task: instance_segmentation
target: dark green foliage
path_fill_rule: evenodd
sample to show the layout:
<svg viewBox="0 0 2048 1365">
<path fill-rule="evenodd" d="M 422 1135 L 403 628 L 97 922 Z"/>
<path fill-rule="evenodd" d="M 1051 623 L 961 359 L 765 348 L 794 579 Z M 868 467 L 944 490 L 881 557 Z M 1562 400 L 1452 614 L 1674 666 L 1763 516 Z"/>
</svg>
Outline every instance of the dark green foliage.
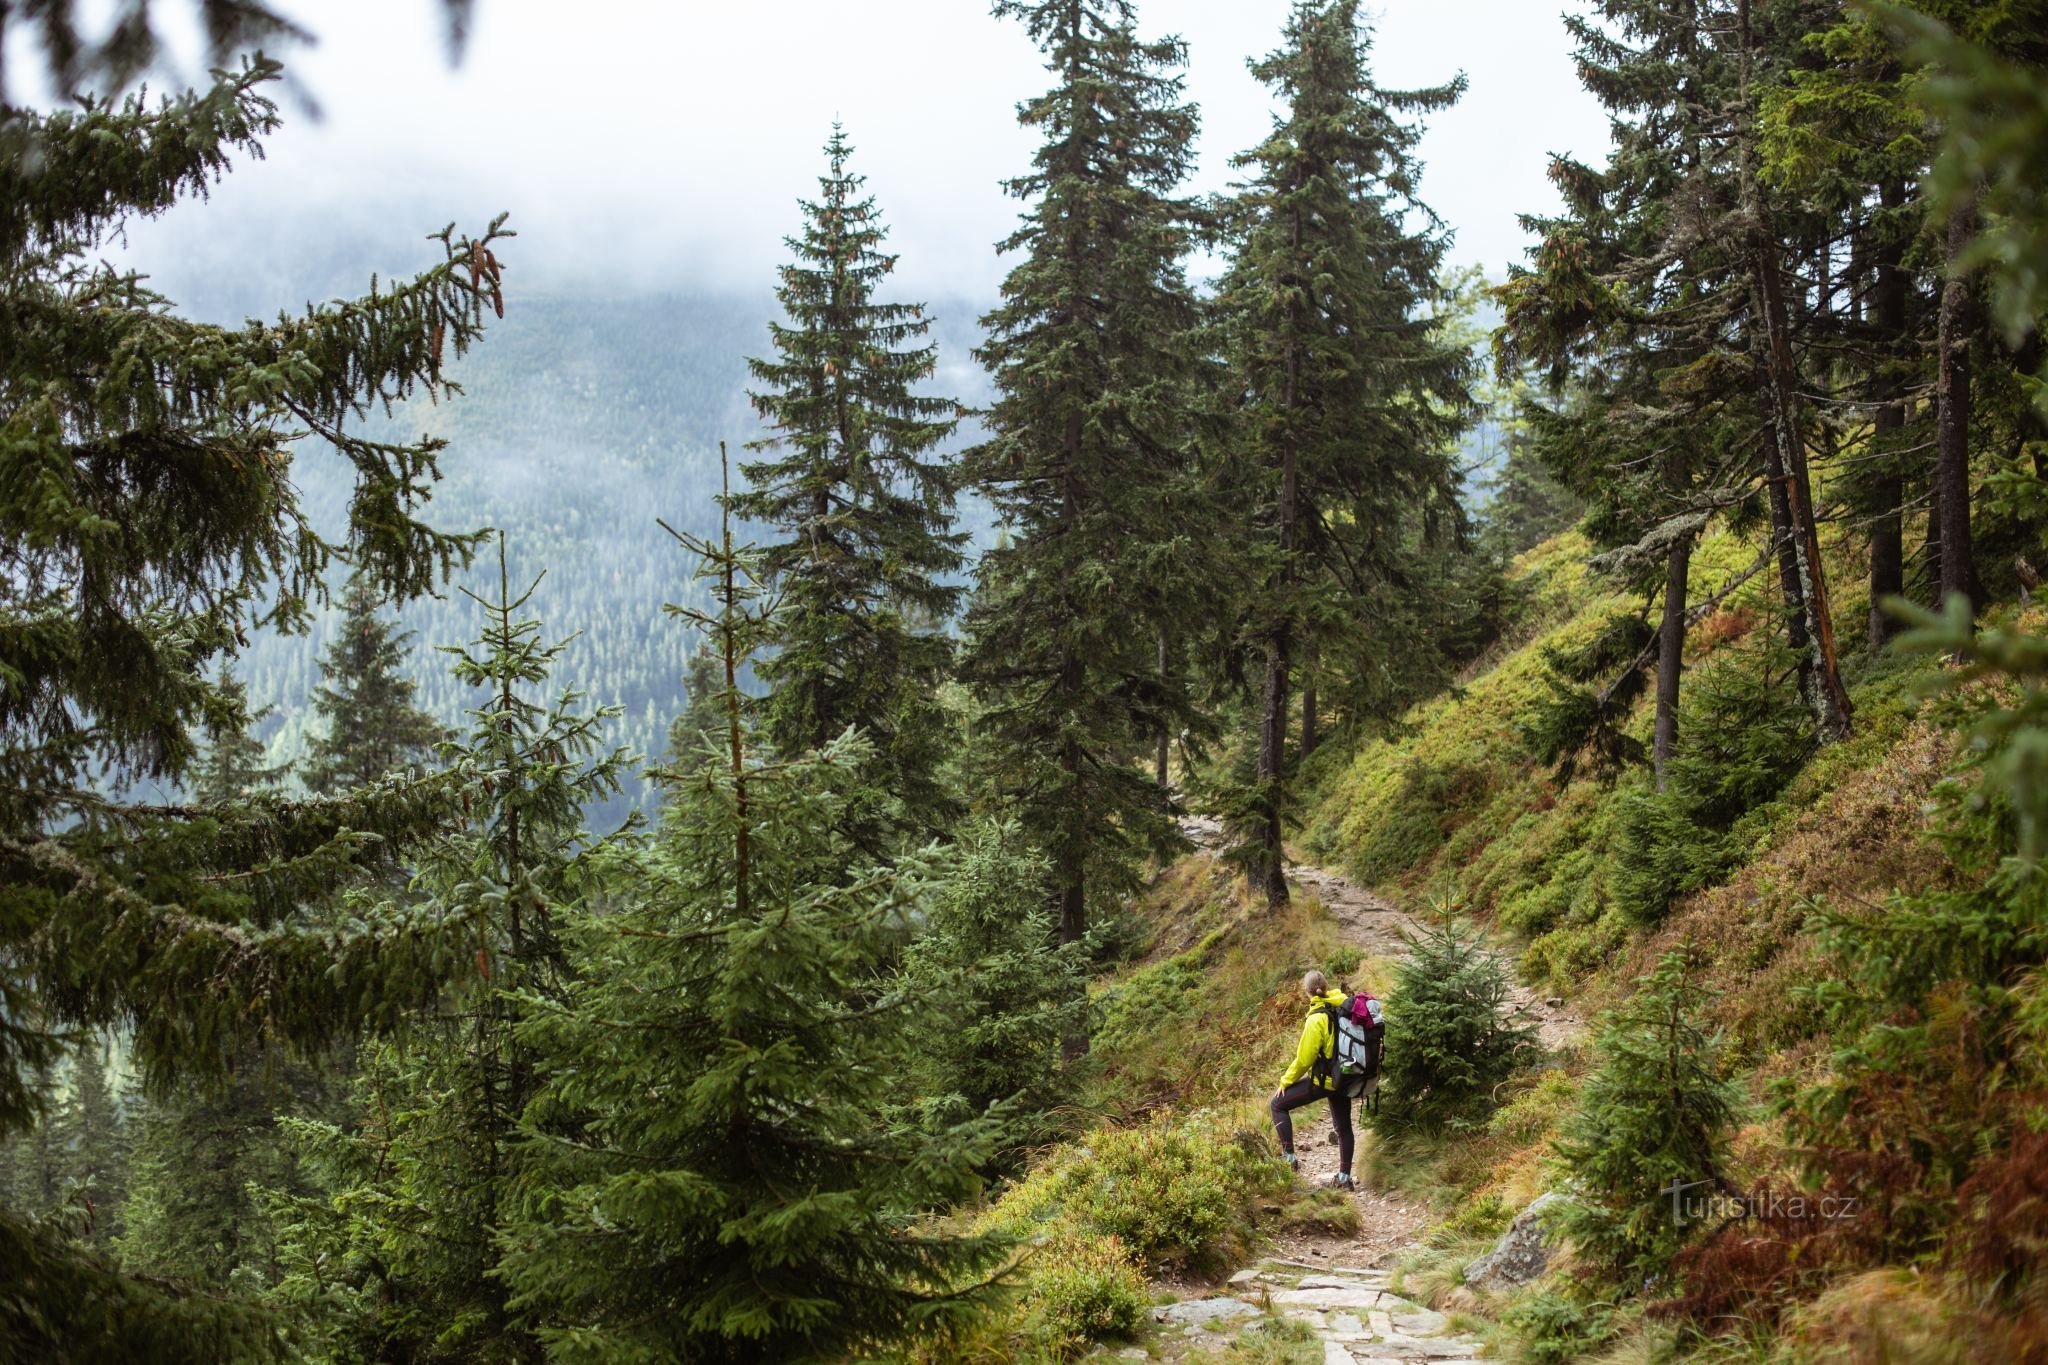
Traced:
<svg viewBox="0 0 2048 1365">
<path fill-rule="evenodd" d="M 512 1161 L 516 1127 L 540 1084 L 539 1060 L 519 1027 L 536 1002 L 560 1004 L 572 969 L 556 927 L 563 906 L 592 891 L 588 870 L 612 845 L 583 832 L 582 807 L 616 792 L 630 757 L 603 744 L 611 711 L 589 708 L 575 689 L 545 695 L 562 649 L 526 611 L 539 582 L 514 595 L 505 576 L 501 549 L 500 589 L 492 599 L 471 595 L 485 621 L 473 645 L 446 649 L 458 678 L 479 696 L 467 735 L 446 749 L 460 769 L 477 774 L 461 831 L 436 844 L 413 883 L 468 928 L 474 961 L 433 1010 L 363 1059 L 360 1115 L 352 1131 L 301 1124 L 299 1137 L 327 1181 L 324 1208 L 274 1190 L 270 1202 L 294 1218 L 280 1236 L 279 1262 L 295 1273 L 272 1294 L 308 1316 L 330 1351 L 350 1342 L 380 1359 L 532 1359 L 540 1354 L 534 1326 L 509 1300 L 510 1290 L 497 1268 L 514 1209 Z M 302 1268 L 339 1255 L 345 1268 L 309 1284 Z"/>
<path fill-rule="evenodd" d="M 1043 857 L 1026 845 L 1016 824 L 987 821 L 970 827 L 961 839 L 956 862 L 934 901 L 929 920 L 905 954 L 906 992 L 933 1005 L 916 1072 L 920 1092 L 949 1112 L 961 1104 L 969 1114 L 980 1114 L 999 1101 L 1013 1101 L 1006 1116 L 1005 1146 L 1016 1148 L 1044 1138 L 1047 1112 L 1063 1095 L 1060 1043 L 1074 1032 L 1086 1006 L 1087 944 L 1054 944 L 1054 923 L 1044 909 L 1048 868 Z"/>
<path fill-rule="evenodd" d="M 274 1233 L 249 1195 L 250 1184 L 290 1186 L 295 1167 L 275 1132 L 277 1114 L 315 1112 L 332 1101 L 320 1071 L 259 1043 L 244 1043 L 226 1076 L 154 1096 L 138 1095 L 131 1187 L 123 1213 L 118 1255 L 124 1267 L 149 1275 L 240 1291 L 266 1279 L 275 1247 Z M 270 788 L 283 769 L 263 765 L 264 746 L 248 735 L 241 682 L 223 676 L 222 698 L 235 710 L 223 720 L 211 722 L 194 784 L 196 797 L 205 805 L 224 806 Z"/>
<path fill-rule="evenodd" d="M 1399 966 L 1387 1001 L 1388 1042 L 1378 1124 L 1387 1129 L 1433 1129 L 1452 1121 L 1477 1118 L 1493 1106 L 1495 1091 L 1517 1068 L 1535 1059 L 1536 1030 L 1515 1017 L 1503 963 L 1474 935 L 1453 925 L 1422 931 Z"/>
<path fill-rule="evenodd" d="M 708 759 L 707 744 L 715 746 L 725 723 L 722 695 L 723 683 L 720 661 L 710 649 L 701 646 L 690 653 L 683 681 L 685 704 L 684 711 L 671 722 L 668 733 L 667 764 L 680 773 L 689 773 Z"/>
<path fill-rule="evenodd" d="M 1631 1284 L 1662 1275 L 1694 1224 L 1706 1217 L 1713 1196 L 1727 1191 L 1724 1163 L 1725 1142 L 1740 1113 L 1739 1092 L 1721 1073 L 1718 1036 L 1703 1021 L 1709 1002 L 1688 964 L 1686 951 L 1667 952 L 1628 1005 L 1604 1017 L 1598 1041 L 1599 1063 L 1581 1086 L 1579 1107 L 1566 1121 L 1555 1146 L 1571 1199 L 1559 1222 L 1578 1249 L 1601 1269 Z"/>
<path fill-rule="evenodd" d="M 220 717 L 207 721 L 206 744 L 199 758 L 193 782 L 193 796 L 201 805 L 222 805 L 270 787 L 284 775 L 285 765 L 265 765 L 266 746 L 249 733 L 250 727 L 266 719 L 268 713 L 248 714 L 246 688 L 237 680 L 224 675 L 220 681 L 222 709 Z"/>
<path fill-rule="evenodd" d="M 1030 171 L 1007 184 L 1030 207 L 1001 249 L 1023 255 L 1004 283 L 1004 303 L 983 320 L 989 337 L 977 355 L 991 371 L 998 397 L 984 416 L 989 438 L 964 459 L 1008 533 L 982 560 L 961 671 L 985 705 L 976 727 L 1027 835 L 1051 859 L 1060 937 L 1073 942 L 1083 935 L 1092 900 L 1107 905 L 1134 886 L 1139 854 L 1178 846 L 1165 792 L 1130 761 L 1159 735 L 1199 725 L 1185 691 L 1159 672 L 1158 631 L 1186 625 L 1185 604 L 1210 589 L 1214 545 L 1191 481 L 1191 400 L 1202 365 L 1193 337 L 1197 309 L 1181 263 L 1193 246 L 1190 205 L 1171 197 L 1193 162 L 1196 111 L 1181 101 L 1181 43 L 1139 39 L 1130 0 L 1001 0 L 995 12 L 1021 20 L 1056 78 L 1052 89 L 1020 106 L 1020 122 L 1044 135 Z"/>
<path fill-rule="evenodd" d="M 1569 783 L 1585 769 L 1598 778 L 1611 779 L 1626 767 L 1644 760 L 1643 745 L 1623 728 L 1650 679 L 1639 663 L 1655 634 L 1638 613 L 1612 615 L 1592 639 L 1572 651 L 1545 647 L 1543 681 L 1547 693 L 1519 723 L 1523 739 L 1538 762 L 1553 764 L 1558 782 Z"/>
<path fill-rule="evenodd" d="M 1224 473 L 1236 511 L 1251 525 L 1253 583 L 1237 635 L 1259 658 L 1257 779 L 1247 796 L 1252 881 L 1275 903 L 1286 900 L 1281 837 L 1292 801 L 1286 742 L 1294 673 L 1303 663 L 1326 657 L 1341 672 L 1371 673 L 1378 658 L 1402 654 L 1398 639 L 1360 630 L 1376 588 L 1405 581 L 1413 528 L 1447 538 L 1463 528 L 1450 454 L 1474 404 L 1467 383 L 1470 355 L 1444 335 L 1444 318 L 1432 309 L 1446 240 L 1416 196 L 1418 124 L 1403 119 L 1450 106 L 1463 86 L 1392 92 L 1373 83 L 1357 0 L 1303 0 L 1290 14 L 1281 47 L 1251 68 L 1285 104 L 1266 140 L 1234 161 L 1253 175 L 1225 209 L 1236 247 L 1216 299 L 1240 400 L 1233 439 L 1244 448 Z"/>
<path fill-rule="evenodd" d="M 1516 1301 L 1504 1318 L 1515 1334 L 1518 1358 L 1532 1365 L 1565 1365 L 1586 1358 L 1610 1337 L 1611 1306 L 1603 1303 L 1586 1303 L 1568 1291 L 1546 1290 Z"/>
<path fill-rule="evenodd" d="M 323 684 L 314 690 L 313 705 L 324 729 L 310 740 L 302 773 L 307 787 L 316 794 L 332 795 L 371 783 L 421 762 L 446 735 L 440 724 L 414 706 L 416 686 L 403 672 L 410 636 L 379 617 L 380 602 L 366 580 L 356 576 L 348 585 L 336 635 L 322 659 Z"/>
<path fill-rule="evenodd" d="M 851 149 L 835 124 L 817 201 L 803 201 L 804 233 L 787 241 L 796 261 L 782 269 L 776 294 L 787 320 L 770 325 L 777 358 L 751 361 L 754 405 L 774 434 L 750 447 L 780 456 L 741 467 L 753 488 L 733 501 L 738 514 L 769 526 L 778 538 L 763 549 L 763 563 L 783 597 L 768 655 L 756 669 L 771 691 L 762 709 L 763 734 L 778 752 L 791 756 L 821 746 L 852 726 L 868 736 L 879 764 L 871 783 L 899 801 L 906 833 L 942 827 L 953 807 L 935 774 L 953 740 L 936 689 L 950 674 L 952 649 L 944 629 L 961 592 L 944 580 L 961 566 L 964 537 L 951 529 L 955 474 L 938 452 L 963 409 L 917 387 L 934 373 L 936 352 L 922 304 L 882 302 L 876 295 L 897 262 L 881 249 L 886 233 L 873 200 L 846 165 Z M 881 832 L 868 817 L 860 839 L 879 848 Z"/>
<path fill-rule="evenodd" d="M 1913 42 L 1912 56 L 1929 69 L 1930 79 L 1921 96 L 1940 121 L 1941 141 L 1930 187 L 1934 213 L 1942 214 L 1975 197 L 1987 211 L 1987 227 L 1972 247 L 1972 263 L 1989 267 L 1996 318 L 2014 341 L 2040 330 L 2044 300 L 2048 297 L 2048 167 L 2048 91 L 2041 78 L 2044 12 L 2037 0 L 2009 0 L 2001 4 L 1969 5 L 1946 0 L 1926 0 L 1919 4 L 1881 3 L 1867 7 L 1882 21 L 1902 29 Z"/>
<path fill-rule="evenodd" d="M 276 1233 L 249 1187 L 296 1188 L 296 1162 L 276 1131 L 278 1114 L 320 1112 L 333 1102 L 319 1071 L 251 1050 L 231 1079 L 148 1101 L 139 1118 L 129 1190 L 118 1249 L 122 1266 L 139 1273 L 245 1294 L 269 1280 L 277 1247 Z"/>
<path fill-rule="evenodd" d="M 1664 791 L 1645 789 L 1623 797 L 1620 808 L 1613 883 L 1617 907 L 1640 923 L 1660 920 L 1676 897 L 1715 883 L 1740 860 L 1744 847 L 1729 833 L 1742 817 L 1775 797 L 1814 751 L 1812 723 L 1789 684 L 1790 664 L 1783 649 L 1746 650 L 1698 676 L 1682 710 L 1681 738 L 1671 761 Z"/>
<path fill-rule="evenodd" d="M 1386 819 L 1378 822 L 1350 860 L 1356 875 L 1372 885 L 1390 880 L 1434 853 L 1463 819 L 1484 804 L 1496 771 L 1485 762 L 1413 762 L 1403 774 L 1401 788 Z"/>
<path fill-rule="evenodd" d="M 6 1206 L 42 1220 L 51 1231 L 104 1254 L 121 1234 L 134 1124 L 127 1107 L 111 1082 L 109 1050 L 103 1040 L 94 1037 L 75 1050 L 60 1086 L 53 1076 L 39 1085 L 45 1117 L 30 1131 L 0 1139 L 0 1199 Z"/>
<path fill-rule="evenodd" d="M 1001 1253 L 995 1242 L 918 1226 L 919 1215 L 969 1194 L 997 1136 L 993 1118 L 913 1130 L 887 1121 L 927 1011 L 891 990 L 885 973 L 908 926 L 929 914 L 946 876 L 934 853 L 905 854 L 888 866 L 861 859 L 842 831 L 872 757 L 864 738 L 846 734 L 809 753 L 767 765 L 748 752 L 735 681 L 748 650 L 774 627 L 755 606 L 749 561 L 728 533 L 714 545 L 687 539 L 717 584 L 718 613 L 684 613 L 709 629 L 725 672 L 729 757 L 671 781 L 662 837 L 607 859 L 608 903 L 574 919 L 568 936 L 577 970 L 559 996 L 526 990 L 518 1039 L 543 1060 L 544 1080 L 527 1112 L 520 1155 L 523 1216 L 507 1233 L 500 1267 L 515 1309 L 536 1323 L 552 1356 L 564 1360 L 773 1361 L 832 1357 L 965 1323 L 984 1306 L 973 1284 Z"/>
<path fill-rule="evenodd" d="M 85 26 L 80 25 L 76 0 L 38 0 L 37 4 L 0 9 L 0 49 L 13 51 L 33 34 L 41 50 L 40 59 L 53 87 L 67 97 L 85 90 L 125 88 L 163 61 L 164 40 L 153 19 L 165 6 L 137 6 L 120 10 L 114 23 L 104 11 L 92 10 Z M 196 31 L 204 36 L 207 62 L 219 68 L 252 48 L 275 51 L 281 46 L 313 36 L 291 18 L 263 0 L 189 0 Z M 474 0 L 441 0 L 451 53 L 461 53 Z M 0 105 L 6 102 L 5 73 L 0 73 Z M 89 36 L 96 28 L 104 31 L 97 42 Z"/>
<path fill-rule="evenodd" d="M 34 1119 L 31 1079 L 51 1069 L 69 1037 L 101 1028 L 129 1032 L 139 1073 L 159 1095 L 180 1078 L 225 1074 L 260 1040 L 316 1053 L 358 1027 L 387 1027 L 430 1000 L 459 949 L 434 913 L 372 910 L 306 927 L 305 907 L 340 893 L 448 826 L 466 775 L 381 784 L 332 801 L 294 802 L 272 796 L 186 809 L 109 798 L 127 780 L 181 784 L 192 776 L 197 729 L 233 730 L 246 710 L 213 677 L 254 628 L 301 629 L 332 560 L 345 557 L 380 594 L 418 596 L 468 557 L 475 538 L 434 530 L 418 514 L 438 474 L 438 440 L 383 442 L 360 435 L 360 420 L 375 404 L 453 392 L 441 368 L 479 338 L 485 315 L 503 311 L 495 225 L 478 241 L 437 233 L 441 262 L 413 279 L 375 284 L 370 295 L 230 328 L 188 322 L 140 278 L 94 262 L 122 224 L 197 195 L 278 126 L 265 86 L 279 69 L 260 59 L 220 75 L 208 89 L 160 102 L 90 100 L 59 114 L 0 109 L 0 441 L 9 475 L 0 503 L 10 569 L 0 601 L 0 1019 L 0 1131 L 19 1131 Z M 231 1332 L 233 1315 L 196 1299 L 159 1328 L 141 1323 L 166 1294 L 117 1286 L 96 1262 L 56 1266 L 56 1244 L 0 1212 L 0 1235 L 22 1253 L 0 1275 L 0 1340 L 94 1342 L 114 1324 L 167 1353 L 212 1355 L 206 1315 Z M 353 485 L 344 534 L 323 540 L 299 503 L 291 451 L 308 431 L 333 448 Z"/>
</svg>

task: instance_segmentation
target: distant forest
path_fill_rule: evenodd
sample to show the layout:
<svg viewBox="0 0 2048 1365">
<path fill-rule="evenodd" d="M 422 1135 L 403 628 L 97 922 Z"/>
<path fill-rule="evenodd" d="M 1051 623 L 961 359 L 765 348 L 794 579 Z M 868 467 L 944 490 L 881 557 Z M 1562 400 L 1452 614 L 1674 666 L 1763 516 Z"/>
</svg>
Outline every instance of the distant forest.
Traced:
<svg viewBox="0 0 2048 1365">
<path fill-rule="evenodd" d="M 691 561 L 655 521 L 704 534 L 718 524 L 719 442 L 738 460 L 761 429 L 747 402 L 746 357 L 769 351 L 768 320 L 780 313 L 766 288 L 757 296 L 685 294 L 601 298 L 567 295 L 517 297 L 485 345 L 449 367 L 464 393 L 440 404 L 415 399 L 372 425 L 396 437 L 445 436 L 453 454 L 430 504 L 436 524 L 452 529 L 504 528 L 513 577 L 523 583 L 546 572 L 534 609 L 574 638 L 562 656 L 560 680 L 586 689 L 597 704 L 620 706 L 616 741 L 652 761 L 665 753 L 669 727 L 684 707 L 683 679 L 697 632 L 662 615 L 663 604 L 705 604 Z M 274 710 L 255 732 L 277 763 L 303 754 L 321 656 L 340 617 L 337 601 L 304 636 L 257 635 L 235 665 L 254 706 Z M 395 614 L 413 637 L 407 663 L 422 709 L 454 727 L 474 700 L 435 650 L 473 638 L 477 610 L 457 589 L 497 575 L 495 554 L 430 597 L 415 600 Z M 987 395 L 987 376 L 970 358 L 982 305 L 949 299 L 929 308 L 941 364 L 931 386 L 971 404 Z M 309 440 L 294 467 L 306 508 L 319 526 L 344 526 L 353 476 Z M 595 827 L 614 825 L 629 807 L 652 811 L 653 793 L 635 772 L 624 794 L 603 799 L 589 812 Z M 961 528 L 985 539 L 991 523 L 983 503 L 969 497 L 961 505 Z"/>
</svg>

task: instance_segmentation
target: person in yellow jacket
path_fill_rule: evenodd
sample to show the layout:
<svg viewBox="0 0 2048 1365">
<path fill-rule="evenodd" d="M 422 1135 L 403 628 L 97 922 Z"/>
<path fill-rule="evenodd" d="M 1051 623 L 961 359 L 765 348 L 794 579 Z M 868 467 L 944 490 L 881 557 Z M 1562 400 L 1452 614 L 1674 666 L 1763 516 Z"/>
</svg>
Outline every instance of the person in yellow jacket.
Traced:
<svg viewBox="0 0 2048 1365">
<path fill-rule="evenodd" d="M 1317 1062 L 1332 1057 L 1335 1039 L 1328 1008 L 1342 1004 L 1347 993 L 1331 989 L 1322 971 L 1310 970 L 1302 978 L 1302 988 L 1309 1004 L 1298 1049 L 1270 1102 L 1270 1110 L 1283 1157 L 1290 1167 L 1297 1167 L 1290 1114 L 1293 1110 L 1323 1099 L 1329 1100 L 1332 1126 L 1338 1138 L 1340 1171 L 1331 1183 L 1338 1188 L 1353 1188 L 1352 1169 L 1355 1145 L 1351 1098 L 1335 1093 L 1326 1068 L 1318 1067 Z"/>
</svg>

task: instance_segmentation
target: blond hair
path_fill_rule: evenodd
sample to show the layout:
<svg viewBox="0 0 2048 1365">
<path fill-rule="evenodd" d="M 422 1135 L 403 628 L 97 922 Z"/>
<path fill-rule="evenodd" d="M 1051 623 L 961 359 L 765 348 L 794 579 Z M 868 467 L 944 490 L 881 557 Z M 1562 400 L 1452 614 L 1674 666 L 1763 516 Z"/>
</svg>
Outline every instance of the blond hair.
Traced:
<svg viewBox="0 0 2048 1365">
<path fill-rule="evenodd" d="M 1302 979 L 1302 986 L 1305 992 L 1310 995 L 1320 995 L 1326 993 L 1328 989 L 1328 982 L 1324 973 L 1316 969 L 1312 969 L 1305 973 Z"/>
</svg>

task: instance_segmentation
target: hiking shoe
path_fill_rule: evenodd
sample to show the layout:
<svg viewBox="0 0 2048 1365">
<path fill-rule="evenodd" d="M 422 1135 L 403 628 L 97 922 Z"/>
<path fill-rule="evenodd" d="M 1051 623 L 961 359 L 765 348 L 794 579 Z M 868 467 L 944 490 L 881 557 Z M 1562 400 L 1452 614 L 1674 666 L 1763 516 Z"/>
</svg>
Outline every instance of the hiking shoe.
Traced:
<svg viewBox="0 0 2048 1365">
<path fill-rule="evenodd" d="M 1296 1153 L 1282 1153 L 1281 1158 L 1291 1171 L 1298 1171 L 1298 1159 Z"/>
<path fill-rule="evenodd" d="M 1328 1184 L 1329 1188 L 1344 1190 L 1356 1190 L 1354 1178 L 1348 1173 L 1340 1172 L 1329 1179 Z"/>
</svg>

